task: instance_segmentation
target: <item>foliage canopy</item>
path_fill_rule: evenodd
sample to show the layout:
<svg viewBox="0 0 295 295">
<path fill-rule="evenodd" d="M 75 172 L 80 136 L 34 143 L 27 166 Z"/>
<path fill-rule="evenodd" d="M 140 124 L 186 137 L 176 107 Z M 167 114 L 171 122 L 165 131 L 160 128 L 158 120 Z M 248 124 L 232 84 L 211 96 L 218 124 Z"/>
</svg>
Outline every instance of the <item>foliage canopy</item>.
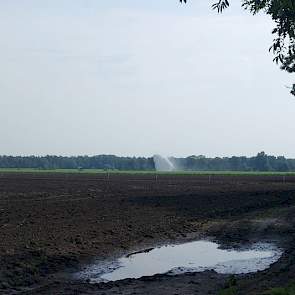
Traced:
<svg viewBox="0 0 295 295">
<path fill-rule="evenodd" d="M 89 169 L 116 170 L 125 171 L 150 171 L 155 170 L 154 158 L 134 157 L 118 157 L 114 155 L 98 155 L 96 156 L 78 156 L 74 157 L 48 156 L 39 157 L 35 156 L 0 156 L 0 168 L 21 168 L 50 169 L 80 169 L 78 170 Z M 179 171 L 248 171 L 291 172 L 295 171 L 295 159 L 287 159 L 281 156 L 280 157 L 270 156 L 261 151 L 254 157 L 247 157 L 243 156 L 239 157 L 222 157 L 208 158 L 204 156 L 191 156 L 184 158 L 177 158 L 173 157 L 169 158 Z"/>
<path fill-rule="evenodd" d="M 280 65 L 281 69 L 291 73 L 295 73 L 295 0 L 242 0 L 242 7 L 249 11 L 254 15 L 260 12 L 264 12 L 272 18 L 275 23 L 275 27 L 272 32 L 274 36 L 273 44 L 271 46 L 269 50 L 273 52 L 274 56 L 274 62 Z M 221 12 L 230 5 L 228 0 L 220 0 L 211 6 L 219 12 Z M 295 85 L 294 83 L 291 89 L 291 94 L 295 95 Z M 179 0 L 185 4 L 188 0 Z"/>
</svg>

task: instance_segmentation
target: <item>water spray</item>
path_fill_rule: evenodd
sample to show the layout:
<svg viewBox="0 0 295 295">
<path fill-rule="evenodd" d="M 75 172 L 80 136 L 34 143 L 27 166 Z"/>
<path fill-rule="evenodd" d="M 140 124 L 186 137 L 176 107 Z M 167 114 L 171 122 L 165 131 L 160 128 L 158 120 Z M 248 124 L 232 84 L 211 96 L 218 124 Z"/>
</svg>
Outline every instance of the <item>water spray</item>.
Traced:
<svg viewBox="0 0 295 295">
<path fill-rule="evenodd" d="M 156 171 L 160 171 L 167 172 L 175 171 L 177 170 L 175 165 L 171 160 L 170 158 L 164 156 L 158 155 L 154 155 L 153 158 L 155 166 Z"/>
</svg>

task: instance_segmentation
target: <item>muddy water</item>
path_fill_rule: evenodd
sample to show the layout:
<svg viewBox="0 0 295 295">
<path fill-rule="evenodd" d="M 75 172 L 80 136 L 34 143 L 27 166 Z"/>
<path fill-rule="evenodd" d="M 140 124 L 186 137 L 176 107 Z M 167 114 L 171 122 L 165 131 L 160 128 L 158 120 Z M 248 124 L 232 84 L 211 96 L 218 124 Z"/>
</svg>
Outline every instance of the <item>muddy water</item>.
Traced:
<svg viewBox="0 0 295 295">
<path fill-rule="evenodd" d="M 151 276 L 156 274 L 165 273 L 175 274 L 194 271 L 202 271 L 212 269 L 220 273 L 240 274 L 254 272 L 265 269 L 280 258 L 282 252 L 272 244 L 256 244 L 250 249 L 243 251 L 220 249 L 218 244 L 208 241 L 197 241 L 178 245 L 172 245 L 155 248 L 129 255 L 109 264 L 98 263 L 89 267 L 80 273 L 80 277 L 89 279 L 94 282 L 107 281 L 114 281 L 129 278 L 139 278 L 143 276 Z"/>
</svg>

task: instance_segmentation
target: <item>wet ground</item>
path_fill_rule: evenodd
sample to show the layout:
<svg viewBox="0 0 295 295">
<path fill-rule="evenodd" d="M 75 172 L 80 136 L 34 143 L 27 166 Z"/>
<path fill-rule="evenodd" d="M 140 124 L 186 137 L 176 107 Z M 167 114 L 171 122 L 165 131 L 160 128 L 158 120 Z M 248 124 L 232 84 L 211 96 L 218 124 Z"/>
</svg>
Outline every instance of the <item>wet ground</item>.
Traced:
<svg viewBox="0 0 295 295">
<path fill-rule="evenodd" d="M 221 249 L 217 243 L 210 241 L 200 240 L 190 242 L 147 249 L 126 255 L 116 260 L 108 262 L 98 261 L 76 274 L 78 279 L 88 280 L 93 283 L 116 281 L 133 278 L 137 279 L 146 276 L 153 276 L 159 274 L 165 274 L 176 275 L 191 272 L 199 272 L 207 270 L 213 270 L 218 273 L 231 274 L 242 274 L 254 272 L 267 269 L 270 265 L 279 260 L 283 252 L 273 244 L 268 243 L 251 245 L 250 249 Z"/>
<path fill-rule="evenodd" d="M 106 175 L 58 174 L 0 174 L 0 294 L 207 294 L 216 294 L 233 283 L 231 277 L 211 271 L 201 273 L 183 274 L 172 277 L 164 274 L 136 280 L 129 279 L 121 281 L 97 284 L 74 280 L 72 274 L 95 260 L 115 259 L 134 251 L 169 243 L 180 243 L 210 236 L 225 247 L 243 247 L 255 242 L 274 242 L 285 251 L 280 260 L 267 270 L 254 274 L 239 276 L 233 281 L 239 294 L 259 294 L 271 287 L 287 284 L 294 279 L 295 267 L 295 178 L 290 176 L 286 178 L 270 176 L 212 176 L 179 176 L 127 175 L 111 175 L 109 180 Z"/>
</svg>

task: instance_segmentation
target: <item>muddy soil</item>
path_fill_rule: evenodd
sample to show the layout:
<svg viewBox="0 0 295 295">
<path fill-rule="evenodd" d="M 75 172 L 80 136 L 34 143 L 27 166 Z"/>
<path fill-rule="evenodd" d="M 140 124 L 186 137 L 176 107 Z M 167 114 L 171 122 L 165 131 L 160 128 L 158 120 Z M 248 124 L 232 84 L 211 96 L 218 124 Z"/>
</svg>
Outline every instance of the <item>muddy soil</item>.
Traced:
<svg viewBox="0 0 295 295">
<path fill-rule="evenodd" d="M 111 283 L 95 285 L 74 280 L 70 274 L 94 259 L 104 259 L 118 256 L 153 246 L 184 241 L 208 236 L 219 241 L 225 247 L 234 247 L 246 246 L 253 242 L 262 240 L 275 241 L 286 251 L 283 257 L 268 270 L 254 274 L 238 277 L 233 280 L 238 294 L 260 294 L 270 287 L 287 284 L 294 279 L 295 265 L 295 177 L 267 176 L 185 176 L 119 175 L 53 174 L 0 174 L 0 294 L 218 294 L 220 290 L 232 284 L 233 278 L 211 272 L 198 273 L 175 276 L 160 275 L 136 280 L 127 280 Z"/>
</svg>

